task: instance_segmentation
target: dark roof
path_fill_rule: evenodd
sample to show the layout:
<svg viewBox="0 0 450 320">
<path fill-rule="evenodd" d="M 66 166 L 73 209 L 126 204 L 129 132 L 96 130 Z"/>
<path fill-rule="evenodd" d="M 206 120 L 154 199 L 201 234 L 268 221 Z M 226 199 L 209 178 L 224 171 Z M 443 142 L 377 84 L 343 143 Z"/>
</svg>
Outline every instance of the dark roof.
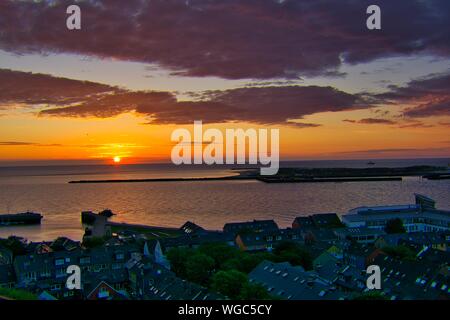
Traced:
<svg viewBox="0 0 450 320">
<path fill-rule="evenodd" d="M 450 298 L 448 285 L 448 276 L 440 275 L 439 270 L 434 265 L 420 261 L 411 261 L 395 259 L 386 255 L 379 255 L 374 259 L 374 264 L 380 266 L 382 275 L 382 287 L 384 292 L 392 298 L 399 299 L 429 299 Z"/>
<path fill-rule="evenodd" d="M 275 263 L 267 261 L 263 261 L 254 269 L 250 272 L 249 277 L 250 281 L 261 284 L 267 289 L 270 294 L 289 300 L 337 300 L 346 297 L 344 293 L 338 290 L 333 286 L 322 280 L 316 272 L 306 271 L 301 267 L 294 267 L 287 262 L 281 263 Z"/>
<path fill-rule="evenodd" d="M 68 238 L 64 237 L 59 237 L 50 244 L 50 246 L 53 250 L 57 251 L 62 250 L 71 251 L 76 249 L 80 247 L 80 242 L 78 241 L 74 241 Z"/>
<path fill-rule="evenodd" d="M 292 226 L 294 227 L 294 226 L 298 228 L 309 228 L 314 227 L 314 225 L 313 221 L 310 216 L 300 216 L 302 217 L 297 217 L 295 218 Z"/>
<path fill-rule="evenodd" d="M 106 281 L 103 281 L 103 280 L 99 282 L 98 283 L 95 287 L 94 286 L 90 292 L 87 292 L 86 298 L 89 299 L 95 297 L 94 294 L 93 296 L 95 290 L 101 286 L 105 286 L 108 287 L 111 292 L 113 292 L 113 296 L 109 296 L 104 299 L 107 300 L 127 300 L 127 297 L 123 294 L 120 292 L 119 292 L 112 287 L 111 284 Z"/>
<path fill-rule="evenodd" d="M 224 225 L 223 230 L 226 233 L 233 233 L 235 234 L 242 230 L 247 230 L 255 232 L 269 231 L 276 230 L 278 229 L 278 225 L 276 224 L 274 220 L 252 220 L 254 221 L 244 222 L 228 223 Z"/>
<path fill-rule="evenodd" d="M 198 246 L 203 244 L 214 243 L 229 243 L 234 242 L 234 235 L 220 232 L 208 231 L 201 234 L 186 234 L 186 235 L 174 238 L 163 238 L 158 240 L 163 250 L 176 247 L 193 247 Z M 149 243 L 149 248 L 154 248 L 156 241 L 154 241 Z"/>
<path fill-rule="evenodd" d="M 397 245 L 403 243 L 408 243 L 422 245 L 429 245 L 446 244 L 450 245 L 450 232 L 416 232 L 397 234 L 389 234 L 381 236 L 380 239 L 384 240 L 388 245 Z"/>
<path fill-rule="evenodd" d="M 289 229 L 281 229 L 256 233 L 247 233 L 239 235 L 240 238 L 244 245 L 248 247 L 252 246 L 256 246 L 265 244 L 274 243 L 281 241 L 296 241 L 303 242 L 302 231 L 298 229 L 293 229 L 287 228 Z"/>
<path fill-rule="evenodd" d="M 188 221 L 180 227 L 180 230 L 187 234 L 201 233 L 206 231 L 205 229 L 198 225 L 192 222 Z"/>
<path fill-rule="evenodd" d="M 316 227 L 335 227 L 341 225 L 341 221 L 337 214 L 335 213 L 325 213 L 321 214 L 315 214 L 310 217 L 313 221 Z"/>
<path fill-rule="evenodd" d="M 133 274 L 139 279 L 136 282 L 140 289 L 143 289 L 142 298 L 150 300 L 211 300 L 224 299 L 220 295 L 210 292 L 208 289 L 177 277 L 174 273 L 155 263 L 149 259 L 143 258 L 145 259 L 130 261 L 128 266 L 130 275 Z"/>
</svg>

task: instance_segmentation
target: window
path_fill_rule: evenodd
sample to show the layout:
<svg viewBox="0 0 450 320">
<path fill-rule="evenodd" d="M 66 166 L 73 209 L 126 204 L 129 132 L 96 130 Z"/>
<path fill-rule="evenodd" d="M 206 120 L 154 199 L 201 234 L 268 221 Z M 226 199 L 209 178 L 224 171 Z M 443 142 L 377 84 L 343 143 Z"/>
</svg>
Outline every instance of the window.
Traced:
<svg viewBox="0 0 450 320">
<path fill-rule="evenodd" d="M 116 259 L 119 260 L 123 260 L 125 258 L 124 253 L 117 253 L 116 255 Z"/>
<path fill-rule="evenodd" d="M 56 268 L 56 275 L 57 279 L 58 277 L 62 277 L 66 276 L 66 270 L 62 268 L 58 268 L 57 270 Z"/>
<path fill-rule="evenodd" d="M 84 257 L 80 258 L 80 264 L 89 264 L 90 262 L 90 257 Z"/>
<path fill-rule="evenodd" d="M 57 266 L 64 265 L 64 259 L 56 259 L 55 262 L 56 267 Z"/>
</svg>

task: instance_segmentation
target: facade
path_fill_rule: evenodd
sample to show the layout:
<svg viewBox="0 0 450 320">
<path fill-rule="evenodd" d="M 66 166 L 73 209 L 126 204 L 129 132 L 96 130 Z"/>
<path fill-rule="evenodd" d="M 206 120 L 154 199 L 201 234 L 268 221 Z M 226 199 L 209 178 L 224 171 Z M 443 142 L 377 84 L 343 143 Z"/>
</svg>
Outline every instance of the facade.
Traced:
<svg viewBox="0 0 450 320">
<path fill-rule="evenodd" d="M 336 236 L 341 240 L 346 240 L 346 239 L 354 241 L 358 243 L 365 244 L 373 243 L 381 236 L 387 234 L 383 230 L 364 227 L 359 227 L 357 228 L 343 228 L 335 231 Z"/>
<path fill-rule="evenodd" d="M 302 243 L 304 243 L 303 234 L 300 230 L 288 229 L 281 229 L 277 230 L 262 232 L 248 233 L 237 235 L 235 241 L 237 246 L 243 251 L 269 251 L 273 249 L 277 243 L 284 241 L 292 241 Z"/>
<path fill-rule="evenodd" d="M 416 195 L 416 203 L 408 205 L 381 206 L 369 207 L 361 207 L 350 210 L 347 215 L 342 216 L 343 223 L 352 228 L 357 227 L 364 227 L 382 230 L 384 229 L 389 220 L 396 219 L 402 220 L 404 226 L 408 232 L 425 232 L 450 231 L 450 211 L 439 210 L 435 209 L 434 200 L 421 195 Z"/>
<path fill-rule="evenodd" d="M 124 272 L 126 267 L 126 262 L 134 256 L 140 254 L 140 250 L 136 246 L 128 244 L 110 247 L 106 246 L 90 249 L 77 248 L 70 251 L 65 250 L 63 251 L 40 253 L 32 253 L 16 257 L 13 264 L 14 272 L 17 276 L 17 287 L 22 288 L 32 288 L 36 291 L 41 292 L 45 290 L 54 296 L 61 299 L 66 299 L 75 298 L 74 295 L 81 295 L 91 291 L 98 283 L 101 280 L 106 282 L 117 290 L 123 289 L 124 285 L 129 280 Z M 82 285 L 83 289 L 83 293 L 66 290 L 65 284 L 68 276 L 67 269 L 69 265 L 76 265 L 80 266 L 83 277 Z"/>
</svg>

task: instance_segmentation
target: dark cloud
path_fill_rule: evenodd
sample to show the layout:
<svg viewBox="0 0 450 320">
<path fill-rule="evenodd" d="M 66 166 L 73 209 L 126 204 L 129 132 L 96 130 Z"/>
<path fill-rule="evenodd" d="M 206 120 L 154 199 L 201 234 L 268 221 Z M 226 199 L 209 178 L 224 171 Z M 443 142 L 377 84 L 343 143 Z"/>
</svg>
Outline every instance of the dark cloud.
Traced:
<svg viewBox="0 0 450 320">
<path fill-rule="evenodd" d="M 395 124 L 395 122 L 391 120 L 387 119 L 373 118 L 365 118 L 358 120 L 344 119 L 343 122 L 355 123 L 362 124 L 387 124 L 392 125 L 390 124 Z"/>
<path fill-rule="evenodd" d="M 434 116 L 450 116 L 450 72 L 439 74 L 433 74 L 424 78 L 413 80 L 401 87 L 397 86 L 390 86 L 390 91 L 373 97 L 380 103 L 403 104 L 411 104 L 415 106 L 406 108 L 403 113 L 404 117 L 415 118 L 420 118 Z"/>
<path fill-rule="evenodd" d="M 71 80 L 64 78 L 53 77 L 48 75 L 21 72 L 4 69 L 0 69 L 0 104 L 21 103 L 30 105 L 45 104 L 68 104 L 76 102 L 88 96 L 95 95 L 112 91 L 119 89 L 105 85 L 86 81 Z"/>
<path fill-rule="evenodd" d="M 408 121 L 404 123 L 399 125 L 399 128 L 430 128 L 435 126 L 431 124 L 427 124 L 420 121 Z"/>
<path fill-rule="evenodd" d="M 195 120 L 201 120 L 206 123 L 241 122 L 250 122 L 262 124 L 283 124 L 301 128 L 319 126 L 315 124 L 299 123 L 290 121 L 315 113 L 350 110 L 369 107 L 359 96 L 350 94 L 328 87 L 311 86 L 307 87 L 290 86 L 286 87 L 267 87 L 234 89 L 222 91 L 205 92 L 201 101 L 178 101 L 172 94 L 165 92 L 129 92 L 90 98 L 77 105 L 43 110 L 39 115 L 46 115 L 70 117 L 108 117 L 130 111 L 134 111 L 142 115 L 149 116 L 151 124 L 184 124 L 191 123 Z"/>
<path fill-rule="evenodd" d="M 450 93 L 449 96 L 441 99 L 435 100 L 430 101 L 432 102 L 425 103 L 413 108 L 408 108 L 403 114 L 408 117 L 419 118 L 434 116 L 450 116 Z"/>
<path fill-rule="evenodd" d="M 448 57 L 450 49 L 450 2 L 446 0 L 423 1 L 419 0 L 379 0 L 375 2 L 382 8 L 382 30 L 370 31 L 366 28 L 366 8 L 374 1 L 334 0 L 152 0 L 101 0 L 77 1 L 82 9 L 82 31 L 68 31 L 65 26 L 65 9 L 73 0 L 47 1 L 16 1 L 6 0 L 0 2 L 0 48 L 15 53 L 76 53 L 84 55 L 160 64 L 178 74 L 193 76 L 216 76 L 232 79 L 249 78 L 258 79 L 281 78 L 295 78 L 301 75 L 311 75 L 346 76 L 339 73 L 338 68 L 342 62 L 355 63 L 365 62 L 384 57 L 403 56 L 419 53 Z"/>
<path fill-rule="evenodd" d="M 0 141 L 0 146 L 30 146 L 49 147 L 56 147 L 63 146 L 60 144 L 46 144 L 31 142 L 13 141 Z"/>
<path fill-rule="evenodd" d="M 11 86 L 11 75 L 21 81 L 15 81 L 12 91 L 4 95 L 0 94 L 0 104 L 13 103 L 23 103 L 31 105 L 46 103 L 51 106 L 39 112 L 39 116 L 76 117 L 93 117 L 106 118 L 132 111 L 149 118 L 149 123 L 156 124 L 182 124 L 191 123 L 195 120 L 201 120 L 206 123 L 243 122 L 250 122 L 268 125 L 273 124 L 280 124 L 292 126 L 298 128 L 317 127 L 319 124 L 303 123 L 294 121 L 302 118 L 307 115 L 323 112 L 333 112 L 367 108 L 372 107 L 358 95 L 343 92 L 331 87 L 307 86 L 295 86 L 275 87 L 271 86 L 257 87 L 248 87 L 219 91 L 207 91 L 197 96 L 198 100 L 194 101 L 179 101 L 173 93 L 167 92 L 145 91 L 130 91 L 95 83 L 57 78 L 46 75 L 0 70 L 0 88 Z"/>
<path fill-rule="evenodd" d="M 443 152 L 450 150 L 447 148 L 388 148 L 384 149 L 372 149 L 362 150 L 350 151 L 338 152 L 334 154 L 370 154 L 374 155 L 383 154 L 391 154 L 409 152 L 423 153 L 435 151 L 445 151 Z"/>
</svg>

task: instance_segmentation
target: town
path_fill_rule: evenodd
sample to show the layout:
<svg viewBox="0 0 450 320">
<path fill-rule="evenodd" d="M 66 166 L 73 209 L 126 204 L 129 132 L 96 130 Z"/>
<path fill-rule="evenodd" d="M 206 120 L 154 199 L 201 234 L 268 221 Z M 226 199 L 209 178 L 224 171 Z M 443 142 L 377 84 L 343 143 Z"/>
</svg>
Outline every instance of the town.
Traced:
<svg viewBox="0 0 450 320">
<path fill-rule="evenodd" d="M 450 211 L 438 210 L 434 201 L 427 196 L 416 194 L 414 204 L 355 208 L 340 217 L 335 213 L 299 215 L 289 228 L 280 228 L 274 220 L 260 220 L 226 223 L 220 231 L 208 230 L 193 222 L 187 222 L 179 228 L 171 228 L 126 224 L 109 221 L 113 214 L 109 209 L 99 213 L 83 212 L 81 218 L 86 227 L 82 242 L 62 237 L 46 242 L 31 242 L 15 236 L 0 240 L 0 299 L 77 300 L 268 300 L 272 299 L 295 300 L 425 300 L 449 299 L 450 295 L 449 272 L 450 250 Z M 381 289 L 371 289 L 366 286 L 367 275 L 366 269 L 369 265 L 379 266 L 381 273 Z M 81 287 L 73 290 L 66 287 L 68 266 L 78 266 L 81 271 Z"/>
</svg>

